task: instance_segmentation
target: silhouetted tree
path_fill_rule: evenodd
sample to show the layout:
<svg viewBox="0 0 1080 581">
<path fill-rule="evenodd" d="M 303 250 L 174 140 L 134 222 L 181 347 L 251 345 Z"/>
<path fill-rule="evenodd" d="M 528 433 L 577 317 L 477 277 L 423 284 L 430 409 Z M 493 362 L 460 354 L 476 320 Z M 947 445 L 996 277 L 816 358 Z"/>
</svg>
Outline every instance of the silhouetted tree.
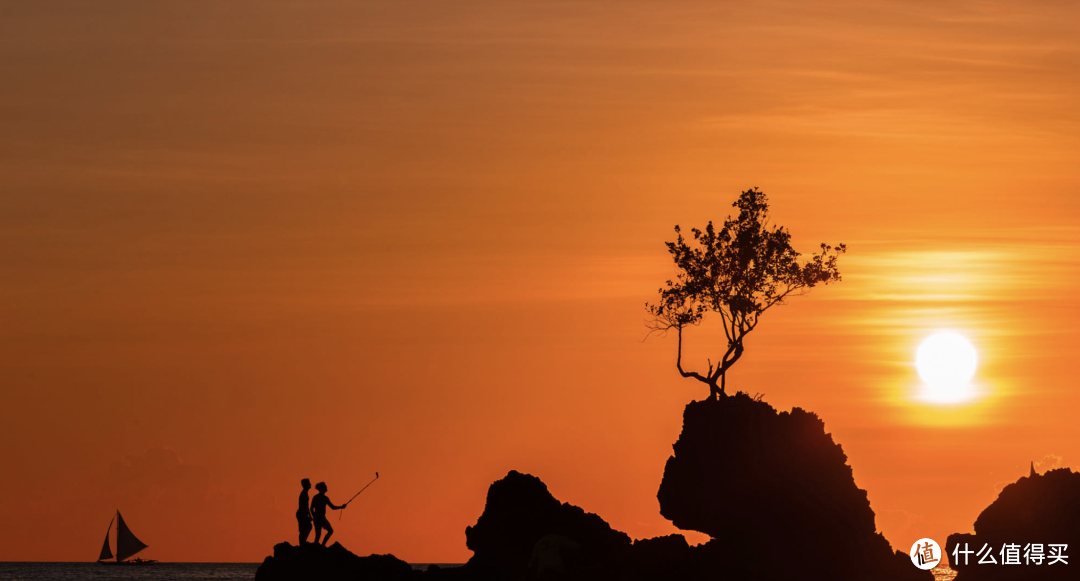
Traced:
<svg viewBox="0 0 1080 581">
<path fill-rule="evenodd" d="M 719 231 L 709 222 L 704 231 L 692 228 L 693 242 L 688 244 L 676 224 L 677 241 L 666 244 L 678 270 L 675 280 L 668 280 L 657 304 L 645 304 L 652 318 L 646 323 L 651 332 L 665 333 L 674 328 L 678 335 L 677 367 L 682 377 L 693 378 L 709 385 L 711 398 L 725 395 L 726 373 L 744 353 L 744 337 L 757 326 L 761 315 L 790 296 L 804 294 L 817 285 L 841 280 L 837 264 L 838 256 L 846 251 L 844 243 L 834 247 L 821 243 L 821 251 L 803 263 L 790 243 L 790 233 L 780 225 L 770 228 L 767 196 L 755 188 L 743 192 L 733 206 L 738 208 L 738 217 L 729 216 Z M 727 348 L 715 364 L 708 358 L 708 372 L 704 374 L 684 370 L 681 361 L 684 326 L 700 324 L 708 312 L 719 312 L 727 339 Z"/>
</svg>

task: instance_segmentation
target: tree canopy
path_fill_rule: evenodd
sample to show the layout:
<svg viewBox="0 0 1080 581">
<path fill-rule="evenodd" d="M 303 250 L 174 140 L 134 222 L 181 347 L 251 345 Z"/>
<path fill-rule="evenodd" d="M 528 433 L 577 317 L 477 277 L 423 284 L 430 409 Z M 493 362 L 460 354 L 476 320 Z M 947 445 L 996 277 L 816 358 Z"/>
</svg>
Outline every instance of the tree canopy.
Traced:
<svg viewBox="0 0 1080 581">
<path fill-rule="evenodd" d="M 739 210 L 736 217 L 729 216 L 719 231 L 710 221 L 704 230 L 692 229 L 693 238 L 688 243 L 679 226 L 675 226 L 677 241 L 666 243 L 677 270 L 676 277 L 659 290 L 660 297 L 656 304 L 645 303 L 651 318 L 646 323 L 651 332 L 663 333 L 675 329 L 678 335 L 677 368 L 683 377 L 696 379 L 709 385 L 711 398 L 725 395 L 726 373 L 744 353 L 744 337 L 756 327 L 762 314 L 773 306 L 781 304 L 790 296 L 804 294 L 814 286 L 842 280 L 837 266 L 838 256 L 846 251 L 846 246 L 821 244 L 820 251 L 803 261 L 791 245 L 791 235 L 784 227 L 770 225 L 768 199 L 763 192 L 754 188 L 743 192 L 733 206 Z M 714 364 L 710 357 L 706 373 L 684 370 L 682 363 L 683 329 L 690 325 L 699 326 L 709 312 L 720 314 L 728 346 Z"/>
</svg>

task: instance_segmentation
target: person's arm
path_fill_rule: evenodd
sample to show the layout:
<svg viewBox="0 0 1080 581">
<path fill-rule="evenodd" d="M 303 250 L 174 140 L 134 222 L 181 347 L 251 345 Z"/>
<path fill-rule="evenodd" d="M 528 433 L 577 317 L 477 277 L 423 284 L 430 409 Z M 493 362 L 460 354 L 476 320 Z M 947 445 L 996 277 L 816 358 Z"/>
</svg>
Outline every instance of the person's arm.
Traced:
<svg viewBox="0 0 1080 581">
<path fill-rule="evenodd" d="M 347 505 L 347 503 L 344 504 L 340 506 L 337 506 L 332 503 L 328 497 L 327 498 L 327 503 L 331 508 L 335 510 L 344 509 Z"/>
</svg>

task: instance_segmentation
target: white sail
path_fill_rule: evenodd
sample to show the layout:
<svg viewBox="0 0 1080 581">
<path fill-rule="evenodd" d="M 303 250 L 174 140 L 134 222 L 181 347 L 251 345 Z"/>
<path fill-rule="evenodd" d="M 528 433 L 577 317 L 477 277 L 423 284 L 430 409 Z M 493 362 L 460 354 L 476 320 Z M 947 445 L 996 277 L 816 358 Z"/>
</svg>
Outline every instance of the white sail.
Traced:
<svg viewBox="0 0 1080 581">
<path fill-rule="evenodd" d="M 116 555 L 117 561 L 121 561 L 134 555 L 148 547 L 136 537 L 134 535 L 127 526 L 118 510 L 117 513 L 117 548 Z"/>
</svg>

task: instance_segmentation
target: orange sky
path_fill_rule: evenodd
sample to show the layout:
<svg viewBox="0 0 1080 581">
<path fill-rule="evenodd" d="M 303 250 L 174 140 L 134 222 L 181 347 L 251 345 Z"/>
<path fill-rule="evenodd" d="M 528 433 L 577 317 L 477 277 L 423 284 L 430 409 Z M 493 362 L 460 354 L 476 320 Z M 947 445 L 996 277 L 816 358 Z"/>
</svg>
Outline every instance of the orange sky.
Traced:
<svg viewBox="0 0 1080 581">
<path fill-rule="evenodd" d="M 276 542 L 294 539 L 298 479 L 327 480 L 332 500 L 343 501 L 380 471 L 382 478 L 346 514 L 335 537 L 357 553 L 392 553 L 412 562 L 460 562 L 469 558 L 463 531 L 481 513 L 487 486 L 512 468 L 540 476 L 556 497 L 597 513 L 636 539 L 674 532 L 654 498 L 687 401 L 708 391 L 675 373 L 673 339 L 644 338 L 644 304 L 673 270 L 663 244 L 673 229 L 723 219 L 739 191 L 757 185 L 771 197 L 774 221 L 789 227 L 800 250 L 845 241 L 844 280 L 768 313 L 728 382 L 785 410 L 797 405 L 817 412 L 843 448 L 893 547 L 966 530 L 1004 484 L 1027 472 L 1028 462 L 1079 467 L 1075 368 L 1080 217 L 1080 6 L 1065 2 L 411 2 L 262 2 L 25 2 L 0 4 L 0 396 L 0 560 L 92 560 L 115 508 L 150 546 L 146 557 L 184 561 L 260 561 Z M 944 411 L 911 403 L 920 383 L 911 363 L 919 340 L 940 327 L 971 337 L 980 353 L 979 402 Z M 704 362 L 720 331 L 692 330 L 687 362 Z"/>
</svg>

